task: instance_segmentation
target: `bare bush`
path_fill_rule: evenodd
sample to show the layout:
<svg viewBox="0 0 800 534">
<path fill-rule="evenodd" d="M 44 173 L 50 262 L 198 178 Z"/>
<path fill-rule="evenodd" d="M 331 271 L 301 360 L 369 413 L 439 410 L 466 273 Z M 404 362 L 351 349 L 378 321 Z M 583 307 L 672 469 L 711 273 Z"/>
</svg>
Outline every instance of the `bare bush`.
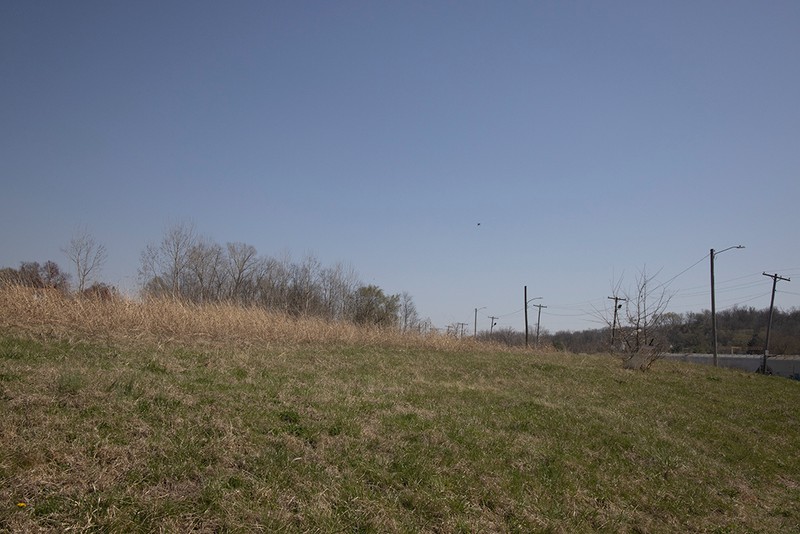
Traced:
<svg viewBox="0 0 800 534">
<path fill-rule="evenodd" d="M 656 360 L 662 357 L 668 348 L 666 329 L 669 316 L 665 313 L 671 297 L 665 288 L 655 283 L 655 277 L 647 274 L 646 270 L 642 269 L 636 278 L 634 288 L 623 292 L 622 299 L 622 313 L 609 319 L 607 312 L 603 318 L 612 330 L 616 328 L 616 336 L 624 368 L 646 371 Z M 616 288 L 621 286 L 617 283 Z"/>
</svg>

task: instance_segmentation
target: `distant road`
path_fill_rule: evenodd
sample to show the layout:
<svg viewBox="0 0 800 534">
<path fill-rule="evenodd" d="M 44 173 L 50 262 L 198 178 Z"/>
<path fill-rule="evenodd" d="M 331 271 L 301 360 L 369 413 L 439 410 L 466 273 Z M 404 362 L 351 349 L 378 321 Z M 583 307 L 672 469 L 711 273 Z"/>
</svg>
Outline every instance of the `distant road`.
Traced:
<svg viewBox="0 0 800 534">
<path fill-rule="evenodd" d="M 773 356 L 768 358 L 767 363 L 768 370 L 771 370 L 773 374 L 800 380 L 800 356 Z M 741 369 L 750 372 L 754 372 L 761 366 L 762 360 L 762 356 L 746 355 L 718 355 L 718 362 L 719 366 Z M 683 361 L 692 363 L 712 365 L 713 361 L 713 354 L 666 354 L 665 358 L 677 361 Z"/>
</svg>

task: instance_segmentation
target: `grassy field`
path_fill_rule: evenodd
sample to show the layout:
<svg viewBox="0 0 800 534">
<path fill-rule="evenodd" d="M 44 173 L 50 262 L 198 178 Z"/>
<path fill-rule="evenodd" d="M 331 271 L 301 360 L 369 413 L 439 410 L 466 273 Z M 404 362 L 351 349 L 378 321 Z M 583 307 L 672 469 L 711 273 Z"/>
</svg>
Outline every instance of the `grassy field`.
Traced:
<svg viewBox="0 0 800 534">
<path fill-rule="evenodd" d="M 171 532 L 800 532 L 800 382 L 662 360 L 646 373 L 627 371 L 612 357 L 511 351 L 435 338 L 412 338 L 374 331 L 335 333 L 337 327 L 262 315 L 243 320 L 233 308 L 193 309 L 173 303 L 92 303 L 0 293 L 0 531 Z M 261 320 L 286 321 L 287 331 L 259 324 Z"/>
</svg>

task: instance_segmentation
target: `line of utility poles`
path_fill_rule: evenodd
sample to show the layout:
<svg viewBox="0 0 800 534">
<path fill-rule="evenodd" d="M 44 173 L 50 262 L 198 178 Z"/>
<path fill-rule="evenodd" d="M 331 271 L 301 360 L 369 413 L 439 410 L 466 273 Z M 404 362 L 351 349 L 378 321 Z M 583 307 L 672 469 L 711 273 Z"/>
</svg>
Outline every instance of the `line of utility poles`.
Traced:
<svg viewBox="0 0 800 534">
<path fill-rule="evenodd" d="M 773 279 L 773 283 L 772 290 L 770 308 L 768 323 L 766 333 L 765 345 L 762 365 L 760 369 L 760 373 L 767 374 L 767 359 L 769 355 L 769 345 L 771 324 L 773 319 L 774 303 L 776 289 L 776 285 L 778 280 L 789 282 L 792 281 L 788 278 L 782 277 L 777 274 L 768 274 L 764 271 L 762 274 Z"/>
<path fill-rule="evenodd" d="M 710 263 L 711 303 L 711 321 L 713 356 L 713 366 L 718 367 L 718 350 L 715 293 L 715 256 L 732 249 L 744 249 L 744 245 L 736 245 L 717 251 L 712 248 L 709 253 Z M 762 274 L 773 279 L 773 284 L 762 366 L 759 371 L 766 373 L 767 369 L 767 359 L 769 355 L 769 345 L 771 325 L 773 317 L 777 280 L 790 282 L 790 279 L 776 274 L 770 274 L 763 272 Z M 616 329 L 618 322 L 618 312 L 622 307 L 621 301 L 626 303 L 627 299 L 615 295 L 606 297 L 614 302 L 614 308 L 612 324 L 611 341 L 612 353 L 615 349 L 616 341 Z M 529 327 L 528 310 L 532 301 L 542 299 L 541 296 L 528 299 L 527 284 L 523 292 L 525 324 L 525 347 L 529 347 Z M 538 347 L 541 321 L 541 310 L 548 307 L 540 304 L 534 304 L 538 309 L 536 329 L 536 343 Z M 474 309 L 473 337 L 477 337 L 477 321 L 478 311 L 487 308 L 483 307 Z M 490 320 L 490 335 L 494 334 L 493 329 L 496 324 L 497 316 L 487 316 Z M 456 323 L 454 334 L 461 328 L 461 337 L 463 337 L 464 328 L 469 323 Z"/>
<path fill-rule="evenodd" d="M 608 299 L 614 300 L 614 311 L 613 315 L 612 328 L 611 345 L 612 353 L 615 349 L 615 337 L 616 327 L 617 321 L 618 311 L 623 305 L 618 303 L 621 301 L 627 301 L 627 299 L 616 296 L 609 296 Z"/>
</svg>

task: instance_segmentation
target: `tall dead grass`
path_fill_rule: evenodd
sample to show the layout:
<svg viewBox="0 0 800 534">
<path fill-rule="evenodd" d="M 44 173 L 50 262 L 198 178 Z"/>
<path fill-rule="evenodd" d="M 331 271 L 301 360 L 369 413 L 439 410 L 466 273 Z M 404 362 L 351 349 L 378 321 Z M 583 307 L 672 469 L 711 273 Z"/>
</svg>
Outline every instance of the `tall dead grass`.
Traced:
<svg viewBox="0 0 800 534">
<path fill-rule="evenodd" d="M 105 341 L 115 343 L 179 344 L 186 345 L 220 344 L 237 346 L 313 344 L 336 344 L 453 350 L 479 347 L 474 339 L 458 339 L 440 334 L 403 333 L 395 329 L 361 326 L 350 323 L 330 321 L 312 317 L 294 317 L 287 314 L 227 303 L 195 304 L 165 298 L 137 300 L 121 297 L 106 300 L 66 296 L 56 291 L 35 289 L 13 285 L 0 285 L 0 329 L 31 338 L 70 341 Z"/>
</svg>

